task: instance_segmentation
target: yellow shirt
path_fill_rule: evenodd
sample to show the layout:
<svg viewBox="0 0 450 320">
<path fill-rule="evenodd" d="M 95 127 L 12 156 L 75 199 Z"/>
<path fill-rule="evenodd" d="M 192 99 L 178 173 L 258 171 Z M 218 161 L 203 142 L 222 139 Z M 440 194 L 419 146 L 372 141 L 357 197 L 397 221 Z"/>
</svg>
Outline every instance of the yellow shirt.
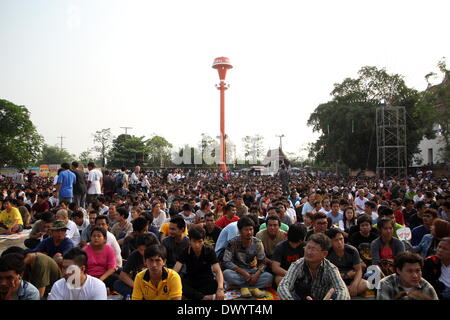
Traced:
<svg viewBox="0 0 450 320">
<path fill-rule="evenodd" d="M 167 222 L 165 223 L 161 226 L 160 231 L 162 233 L 166 236 L 169 236 L 169 232 L 170 222 Z M 185 228 L 185 230 L 183 234 L 188 235 L 188 228 Z"/>
<path fill-rule="evenodd" d="M 182 284 L 181 279 L 178 273 L 171 269 L 163 267 L 162 278 L 158 285 L 157 289 L 154 285 L 150 280 L 150 272 L 146 269 L 137 274 L 134 281 L 134 286 L 132 294 L 132 300 L 170 300 L 174 298 L 182 296 Z"/>
<path fill-rule="evenodd" d="M 23 225 L 23 222 L 22 217 L 18 209 L 13 207 L 10 211 L 11 212 L 7 212 L 5 208 L 0 214 L 0 222 L 2 223 L 9 228 L 15 224 L 18 224 Z"/>
</svg>

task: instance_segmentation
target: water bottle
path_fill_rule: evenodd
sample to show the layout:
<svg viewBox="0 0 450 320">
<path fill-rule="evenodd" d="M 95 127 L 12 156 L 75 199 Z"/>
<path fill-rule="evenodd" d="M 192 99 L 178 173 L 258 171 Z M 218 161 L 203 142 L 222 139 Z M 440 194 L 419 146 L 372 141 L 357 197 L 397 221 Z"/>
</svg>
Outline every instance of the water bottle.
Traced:
<svg viewBox="0 0 450 320">
<path fill-rule="evenodd" d="M 131 300 L 131 296 L 132 295 L 128 294 L 127 293 L 125 301 L 126 300 Z"/>
</svg>

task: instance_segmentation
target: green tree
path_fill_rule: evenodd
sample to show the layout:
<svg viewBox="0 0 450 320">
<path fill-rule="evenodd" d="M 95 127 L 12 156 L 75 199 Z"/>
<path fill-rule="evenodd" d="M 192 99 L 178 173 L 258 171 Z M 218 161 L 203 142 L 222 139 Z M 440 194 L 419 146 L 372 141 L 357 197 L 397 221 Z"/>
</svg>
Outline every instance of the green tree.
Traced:
<svg viewBox="0 0 450 320">
<path fill-rule="evenodd" d="M 168 142 L 165 138 L 157 135 L 153 135 L 148 141 L 147 139 L 146 145 L 148 149 L 148 157 L 150 166 L 163 166 L 171 161 L 171 150 L 173 146 L 172 144 Z"/>
<path fill-rule="evenodd" d="M 92 151 L 91 149 L 87 149 L 86 151 L 81 152 L 78 158 L 78 159 L 82 164 L 87 165 L 88 162 L 92 161 L 96 162 L 96 160 L 94 156 L 92 155 Z"/>
<path fill-rule="evenodd" d="M 95 146 L 94 147 L 94 151 L 98 152 L 100 155 L 102 162 L 102 167 L 105 167 L 107 154 L 111 146 L 112 136 L 110 127 L 106 129 L 103 129 L 95 132 L 95 134 L 93 134 Z"/>
<path fill-rule="evenodd" d="M 376 153 L 377 146 L 376 141 L 375 120 L 376 108 L 383 104 L 395 106 L 404 106 L 406 110 L 407 154 L 408 163 L 410 163 L 414 154 L 418 152 L 418 145 L 426 130 L 430 126 L 429 122 L 420 117 L 416 113 L 419 92 L 406 86 L 402 76 L 397 74 L 390 74 L 384 69 L 366 66 L 361 68 L 356 79 L 347 78 L 341 83 L 335 84 L 334 89 L 331 93 L 333 100 L 319 105 L 311 115 L 308 121 L 308 125 L 313 127 L 313 131 L 322 133 L 318 140 L 311 146 L 310 155 L 315 156 L 316 161 L 325 165 L 344 165 L 354 169 L 375 169 L 377 160 Z"/>
<path fill-rule="evenodd" d="M 38 133 L 30 118 L 29 110 L 24 106 L 18 106 L 9 101 L 0 99 L 0 167 L 7 165 L 22 168 L 32 164 L 38 159 L 42 149 L 44 139 Z"/>
<path fill-rule="evenodd" d="M 442 58 L 438 63 L 438 67 L 443 77 L 442 82 L 436 85 L 432 85 L 429 80 L 432 77 L 437 75 L 432 72 L 425 76 L 428 83 L 427 89 L 421 93 L 420 99 L 418 105 L 417 115 L 426 121 L 435 125 L 433 129 L 427 133 L 427 138 L 435 138 L 438 134 L 443 136 L 443 140 L 444 144 L 441 149 L 442 160 L 445 162 L 449 161 L 450 157 L 450 130 L 449 126 L 450 122 L 450 70 L 447 70 L 445 58 Z"/>
<path fill-rule="evenodd" d="M 108 167 L 114 168 L 118 168 L 122 166 L 128 167 L 130 168 L 136 165 L 143 165 L 143 160 L 147 158 L 149 153 L 146 143 L 145 137 L 138 137 L 127 134 L 120 134 L 117 138 L 113 140 L 111 149 L 108 154 Z"/>
<path fill-rule="evenodd" d="M 55 145 L 56 146 L 52 146 L 45 144 L 44 145 L 42 149 L 42 152 L 38 161 L 37 164 L 61 164 L 65 162 L 69 163 L 71 162 L 76 158 L 75 155 L 71 154 L 65 150 Z"/>
</svg>

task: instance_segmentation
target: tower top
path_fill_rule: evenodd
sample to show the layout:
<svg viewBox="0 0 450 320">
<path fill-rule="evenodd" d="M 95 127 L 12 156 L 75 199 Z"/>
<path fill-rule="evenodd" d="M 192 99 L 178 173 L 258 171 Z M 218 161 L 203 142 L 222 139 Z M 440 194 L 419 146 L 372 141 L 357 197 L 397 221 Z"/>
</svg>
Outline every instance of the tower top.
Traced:
<svg viewBox="0 0 450 320">
<path fill-rule="evenodd" d="M 223 57 L 217 57 L 219 58 L 215 58 L 213 64 L 212 68 L 217 69 L 219 73 L 219 77 L 221 81 L 225 80 L 227 70 L 233 68 L 233 67 L 230 62 L 229 58 Z"/>
</svg>

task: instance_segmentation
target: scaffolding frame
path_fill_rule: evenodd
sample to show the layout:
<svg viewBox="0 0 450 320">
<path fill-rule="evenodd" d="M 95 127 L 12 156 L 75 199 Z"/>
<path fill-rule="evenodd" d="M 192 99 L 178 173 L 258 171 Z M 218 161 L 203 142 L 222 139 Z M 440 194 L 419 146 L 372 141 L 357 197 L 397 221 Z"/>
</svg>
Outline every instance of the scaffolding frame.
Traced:
<svg viewBox="0 0 450 320">
<path fill-rule="evenodd" d="M 388 106 L 384 105 L 384 106 L 377 107 L 376 114 L 377 153 L 377 176 L 380 178 L 405 178 L 407 174 L 406 120 L 406 111 L 404 106 Z"/>
</svg>

